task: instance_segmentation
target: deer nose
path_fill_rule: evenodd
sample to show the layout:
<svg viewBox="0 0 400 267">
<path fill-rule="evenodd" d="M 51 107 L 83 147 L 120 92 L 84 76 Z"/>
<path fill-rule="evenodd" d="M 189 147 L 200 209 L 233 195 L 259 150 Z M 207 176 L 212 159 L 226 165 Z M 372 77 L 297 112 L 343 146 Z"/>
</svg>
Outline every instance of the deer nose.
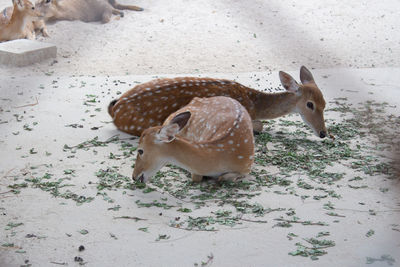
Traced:
<svg viewBox="0 0 400 267">
<path fill-rule="evenodd" d="M 134 176 L 133 179 L 138 181 L 142 183 L 144 182 L 144 174 L 141 174 L 140 176 L 136 178 Z"/>
<path fill-rule="evenodd" d="M 326 132 L 324 131 L 320 131 L 319 136 L 321 138 L 325 138 L 326 136 Z"/>
</svg>

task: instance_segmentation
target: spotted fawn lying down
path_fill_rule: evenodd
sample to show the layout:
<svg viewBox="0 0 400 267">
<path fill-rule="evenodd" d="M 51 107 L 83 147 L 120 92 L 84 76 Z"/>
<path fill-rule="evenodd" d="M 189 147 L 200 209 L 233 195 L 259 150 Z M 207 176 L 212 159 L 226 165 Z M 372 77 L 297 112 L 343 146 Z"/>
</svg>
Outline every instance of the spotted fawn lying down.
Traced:
<svg viewBox="0 0 400 267">
<path fill-rule="evenodd" d="M 112 101 L 107 109 L 118 129 L 133 135 L 139 136 L 146 129 L 152 126 L 161 125 L 171 113 L 186 105 L 195 97 L 228 96 L 237 100 L 247 109 L 253 121 L 253 127 L 255 131 L 262 132 L 262 124 L 260 120 L 272 119 L 292 113 L 299 113 L 306 124 L 310 126 L 316 135 L 322 138 L 327 136 L 323 113 L 325 106 L 325 101 L 321 92 L 317 86 L 310 71 L 303 66 L 300 71 L 300 78 L 303 84 L 298 84 L 290 75 L 284 72 L 279 73 L 281 83 L 287 91 L 278 93 L 265 93 L 244 86 L 234 81 L 219 79 L 187 77 L 158 79 L 138 85 L 125 93 L 117 100 Z"/>
<path fill-rule="evenodd" d="M 181 167 L 191 172 L 193 181 L 201 181 L 203 176 L 217 177 L 221 180 L 234 180 L 249 173 L 254 158 L 254 143 L 251 119 L 246 109 L 237 101 L 228 97 L 218 96 L 207 98 L 195 98 L 188 104 L 172 114 L 167 118 L 162 126 L 156 126 L 146 129 L 141 135 L 137 151 L 137 157 L 133 174 L 133 179 L 147 182 L 165 163 L 171 163 Z"/>
</svg>

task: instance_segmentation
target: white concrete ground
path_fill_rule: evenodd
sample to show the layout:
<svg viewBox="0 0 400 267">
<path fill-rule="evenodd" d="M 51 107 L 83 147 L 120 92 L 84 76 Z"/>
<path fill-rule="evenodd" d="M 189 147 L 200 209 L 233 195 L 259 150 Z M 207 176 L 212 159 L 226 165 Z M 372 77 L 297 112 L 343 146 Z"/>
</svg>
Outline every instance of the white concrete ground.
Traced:
<svg viewBox="0 0 400 267">
<path fill-rule="evenodd" d="M 400 184 L 398 174 L 400 84 L 398 14 L 399 5 L 395 0 L 376 3 L 329 1 L 255 1 L 249 5 L 242 1 L 174 1 L 139 1 L 134 3 L 147 9 L 141 13 L 126 12 L 124 18 L 106 25 L 75 22 L 62 22 L 48 26 L 52 37 L 46 40 L 59 46 L 57 62 L 50 61 L 23 68 L 0 68 L 0 266 L 55 266 L 62 265 L 111 266 L 322 266 L 396 266 L 400 264 Z M 280 88 L 276 70 L 284 69 L 297 78 L 300 65 L 310 66 L 327 102 L 326 121 L 336 140 L 320 140 L 313 136 L 296 115 L 267 123 L 263 134 L 257 138 L 257 152 L 252 177 L 235 185 L 219 185 L 210 180 L 193 186 L 182 170 L 167 168 L 147 188 L 135 188 L 130 179 L 137 140 L 114 129 L 106 110 L 109 101 L 138 83 L 160 76 L 192 75 L 228 78 L 260 90 Z"/>
</svg>

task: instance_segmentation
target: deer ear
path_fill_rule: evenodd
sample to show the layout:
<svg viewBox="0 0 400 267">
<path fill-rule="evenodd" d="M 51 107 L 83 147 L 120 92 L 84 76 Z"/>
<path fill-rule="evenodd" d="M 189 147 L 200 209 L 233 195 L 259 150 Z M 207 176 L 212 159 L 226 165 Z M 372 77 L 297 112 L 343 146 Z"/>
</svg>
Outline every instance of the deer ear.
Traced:
<svg viewBox="0 0 400 267">
<path fill-rule="evenodd" d="M 295 81 L 293 77 L 286 73 L 280 70 L 279 75 L 281 83 L 285 89 L 291 92 L 297 92 L 299 88 L 299 84 Z"/>
<path fill-rule="evenodd" d="M 19 0 L 13 0 L 13 4 L 16 5 L 17 5 L 18 9 L 23 9 L 24 8 L 24 4 L 23 1 Z"/>
<path fill-rule="evenodd" d="M 172 142 L 175 138 L 176 134 L 184 127 L 185 127 L 187 123 L 191 116 L 191 113 L 188 111 L 177 114 L 177 115 L 170 121 L 168 125 L 163 126 L 160 131 L 157 135 L 157 139 L 162 142 L 167 143 Z"/>
<path fill-rule="evenodd" d="M 169 124 L 174 124 L 174 123 L 178 124 L 180 130 L 184 127 L 185 127 L 191 116 L 191 112 L 190 111 L 187 111 L 180 113 L 175 116 L 170 122 Z"/>
<path fill-rule="evenodd" d="M 175 139 L 175 135 L 179 132 L 179 125 L 175 123 L 173 124 L 169 124 L 165 126 L 162 127 L 160 131 L 156 134 L 156 137 L 159 142 L 167 143 L 171 142 Z"/>
<path fill-rule="evenodd" d="M 300 70 L 300 79 L 303 84 L 310 83 L 315 83 L 312 73 L 304 66 L 302 66 Z"/>
</svg>

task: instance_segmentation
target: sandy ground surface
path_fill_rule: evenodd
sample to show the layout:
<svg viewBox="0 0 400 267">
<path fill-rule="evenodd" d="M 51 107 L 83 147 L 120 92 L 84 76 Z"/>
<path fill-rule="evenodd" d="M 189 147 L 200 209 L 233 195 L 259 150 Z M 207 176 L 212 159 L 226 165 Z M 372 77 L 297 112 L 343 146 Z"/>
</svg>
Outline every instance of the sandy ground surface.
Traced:
<svg viewBox="0 0 400 267">
<path fill-rule="evenodd" d="M 371 261 L 378 267 L 400 262 L 400 182 L 389 163 L 396 157 L 385 146 L 398 144 L 399 107 L 400 91 L 397 86 L 400 75 L 398 70 L 383 69 L 365 70 L 315 70 L 315 76 L 329 102 L 326 117 L 328 127 L 338 140 L 321 142 L 299 120 L 299 116 L 291 116 L 267 126 L 257 142 L 257 154 L 252 176 L 243 183 L 232 185 L 219 185 L 212 181 L 206 181 L 199 186 L 190 184 L 190 179 L 180 170 L 165 168 L 155 181 L 143 189 L 131 184 L 130 179 L 137 141 L 116 130 L 106 112 L 107 103 L 120 91 L 124 91 L 135 83 L 150 80 L 150 76 L 92 77 L 61 77 L 55 76 L 20 78 L 4 78 L 2 86 L 1 136 L 0 140 L 1 162 L 1 260 L 4 266 L 18 266 L 26 263 L 35 266 L 51 266 L 59 264 L 78 265 L 73 259 L 78 256 L 89 266 L 190 266 L 207 262 L 216 266 L 330 266 L 361 266 Z M 221 74 L 224 78 L 235 79 L 255 88 L 278 88 L 277 72 L 269 74 L 263 73 Z M 314 261 L 307 257 L 287 255 L 300 250 L 296 243 L 311 247 L 306 240 L 322 235 L 319 239 L 334 242 L 334 246 L 319 244 L 327 254 Z M 304 149 L 282 146 L 284 140 L 294 140 L 298 144 L 307 144 Z M 363 122 L 359 129 L 348 123 Z M 347 112 L 347 108 L 356 108 L 354 112 Z M 82 244 L 85 251 L 77 251 Z M 376 141 L 383 138 L 387 141 L 383 143 Z M 263 143 L 264 137 L 272 140 Z"/>
<path fill-rule="evenodd" d="M 395 1 L 382 1 L 378 3 L 329 1 L 323 4 L 317 1 L 254 1 L 250 6 L 243 1 L 173 1 L 136 1 L 136 5 L 144 7 L 144 12 L 126 12 L 124 18 L 105 25 L 95 23 L 63 22 L 48 26 L 51 37 L 45 40 L 58 46 L 58 59 L 19 69 L 0 67 L 0 266 L 80 266 L 194 266 L 396 266 L 400 265 L 400 185 L 398 173 L 400 83 L 398 22 L 399 4 Z M 323 141 L 313 136 L 296 114 L 267 124 L 257 140 L 256 159 L 251 177 L 237 184 L 219 184 L 209 180 L 199 185 L 192 184 L 184 171 L 171 167 L 165 167 L 155 180 L 144 188 L 130 181 L 138 140 L 116 130 L 106 111 L 109 101 L 135 85 L 159 76 L 172 77 L 182 73 L 231 79 L 260 90 L 280 88 L 276 70 L 287 70 L 297 78 L 300 65 L 310 66 L 327 102 L 326 123 L 337 139 Z M 6 6 L 9 1 L 0 0 L 0 7 Z"/>
<path fill-rule="evenodd" d="M 177 0 L 164 1 L 140 0 L 133 3 L 146 9 L 142 12 L 125 12 L 125 17 L 121 20 L 104 25 L 97 23 L 61 22 L 49 27 L 50 38 L 40 39 L 57 45 L 58 51 L 57 63 L 50 61 L 45 64 L 38 64 L 25 68 L 2 70 L 0 73 L 39 74 L 54 72 L 60 75 L 66 74 L 109 75 L 175 73 L 228 73 L 275 70 L 296 70 L 301 65 L 308 65 L 314 68 L 365 67 L 399 67 L 400 50 L 399 21 L 400 6 L 396 0 L 374 1 L 345 1 L 331 0 L 322 2 L 317 0 L 297 1 L 253 1 L 249 2 L 237 0 L 221 1 L 199 1 Z M 0 8 L 10 5 L 11 0 L 0 0 Z M 132 1 L 123 0 L 124 4 Z"/>
</svg>

